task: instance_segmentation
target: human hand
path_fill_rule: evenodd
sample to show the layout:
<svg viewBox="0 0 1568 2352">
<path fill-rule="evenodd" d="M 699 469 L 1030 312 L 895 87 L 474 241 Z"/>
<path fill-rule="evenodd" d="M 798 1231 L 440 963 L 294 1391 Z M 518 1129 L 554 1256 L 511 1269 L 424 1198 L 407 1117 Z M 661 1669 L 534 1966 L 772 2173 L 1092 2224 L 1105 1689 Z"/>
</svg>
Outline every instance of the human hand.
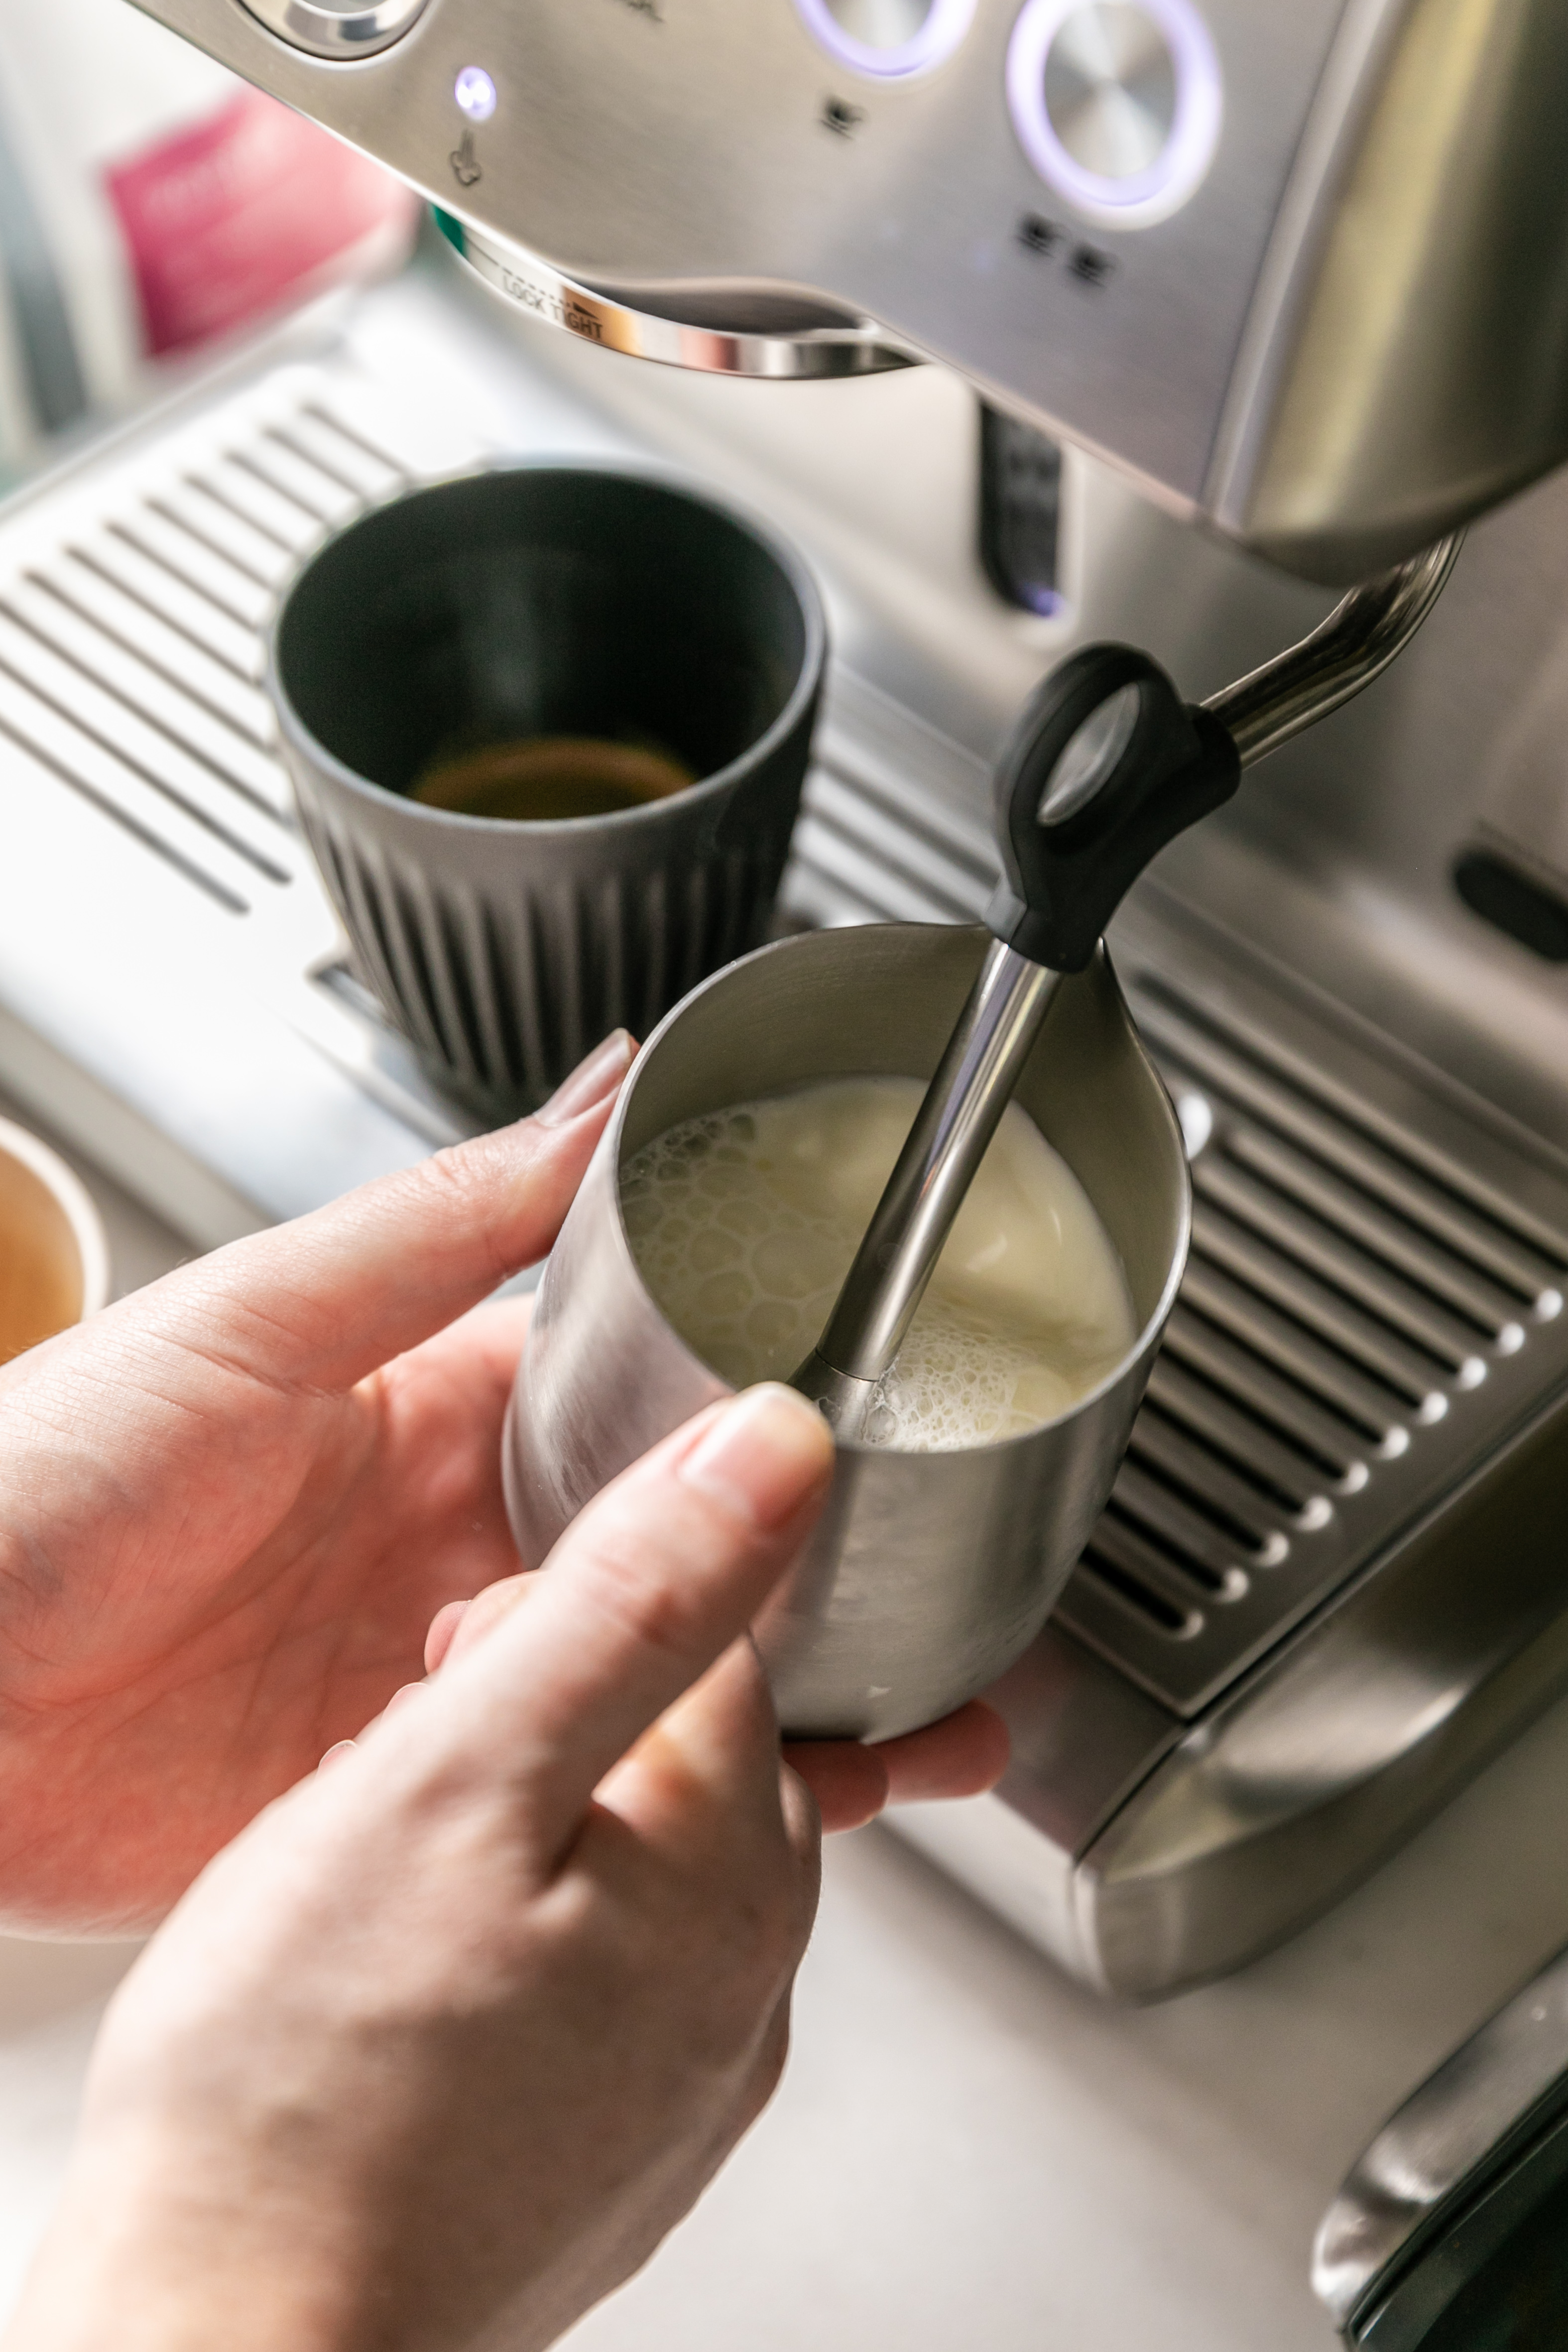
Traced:
<svg viewBox="0 0 1568 2352">
<path fill-rule="evenodd" d="M 469 1308 L 551 1246 L 635 1049 L 622 1032 L 597 1049 L 536 1118 L 465 1144 L 184 1267 L 0 1370 L 0 1924 L 40 1934 L 136 1933 L 158 1919 L 208 1859 L 338 1740 L 358 1732 L 415 1673 L 433 1612 L 517 1568 L 500 1485 L 500 1430 L 527 1319 L 528 1301 Z"/>
<path fill-rule="evenodd" d="M 632 2272 L 688 2207 L 772 2091 L 786 2051 L 789 1989 L 815 1908 L 817 1835 L 811 1800 L 779 1755 L 777 1727 L 746 1627 L 806 1536 L 831 1478 L 831 1444 L 818 1415 L 789 1391 L 768 1387 L 702 1413 L 606 1488 L 573 1522 L 528 1598 L 454 1654 L 419 1696 L 386 1712 L 350 1753 L 277 1801 L 204 1872 L 111 2002 L 89 2074 L 82 2132 L 63 2202 L 6 2341 L 7 2352 L 447 2352 L 476 2344 L 534 2352 Z"/>
<path fill-rule="evenodd" d="M 862 1826 L 889 1804 L 982 1794 L 999 1780 L 1009 1761 L 1009 1734 L 1000 1715 L 983 1701 L 972 1701 L 939 1721 L 913 1734 L 876 1744 L 825 1739 L 783 1743 L 784 1758 L 812 1792 L 824 1832 L 841 1832 Z M 517 1573 L 486 1588 L 471 1600 L 448 1603 L 434 1620 L 423 1652 L 427 1673 L 435 1674 L 490 1631 L 541 1586 L 542 1571 Z"/>
<path fill-rule="evenodd" d="M 0 1370 L 0 1923 L 37 1934 L 134 1933 L 154 1923 L 222 1844 L 416 1676 L 433 1614 L 517 1570 L 500 1486 L 500 1430 L 529 1309 L 526 1300 L 466 1309 L 551 1245 L 633 1052 L 623 1034 L 605 1042 L 539 1116 L 361 1189 L 317 1213 L 214 1253 Z M 961 1794 L 993 1780 L 1006 1758 L 1000 1723 L 978 1708 L 879 1751 L 822 1742 L 800 1760 L 834 1827 L 866 1818 L 886 1796 Z"/>
</svg>

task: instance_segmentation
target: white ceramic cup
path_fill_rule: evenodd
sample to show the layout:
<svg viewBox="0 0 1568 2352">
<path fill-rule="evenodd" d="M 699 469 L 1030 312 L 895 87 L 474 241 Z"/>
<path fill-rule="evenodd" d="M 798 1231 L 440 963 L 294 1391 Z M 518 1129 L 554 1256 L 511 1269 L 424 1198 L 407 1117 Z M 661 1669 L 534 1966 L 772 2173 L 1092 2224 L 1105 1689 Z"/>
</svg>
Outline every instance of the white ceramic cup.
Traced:
<svg viewBox="0 0 1568 2352">
<path fill-rule="evenodd" d="M 98 1209 L 79 1178 L 58 1154 L 25 1129 L 0 1118 L 0 1363 L 85 1318 L 106 1304 L 110 1287 L 108 1238 Z"/>
</svg>

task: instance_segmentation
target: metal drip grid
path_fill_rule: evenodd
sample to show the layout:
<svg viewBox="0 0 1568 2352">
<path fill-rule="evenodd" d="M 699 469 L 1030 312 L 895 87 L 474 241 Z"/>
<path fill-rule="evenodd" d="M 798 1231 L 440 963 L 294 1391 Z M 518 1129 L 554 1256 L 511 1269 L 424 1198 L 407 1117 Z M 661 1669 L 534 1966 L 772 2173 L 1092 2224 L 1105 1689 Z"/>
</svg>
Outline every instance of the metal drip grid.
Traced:
<svg viewBox="0 0 1568 2352">
<path fill-rule="evenodd" d="M 145 488 L 76 522 L 54 549 L 29 548 L 20 566 L 0 572 L 0 734 L 224 908 L 239 917 L 297 879 L 304 863 L 261 680 L 263 629 L 278 586 L 327 530 L 410 478 L 402 466 L 322 399 L 305 399 L 249 430 L 236 446 L 209 446 L 156 471 Z"/>
</svg>

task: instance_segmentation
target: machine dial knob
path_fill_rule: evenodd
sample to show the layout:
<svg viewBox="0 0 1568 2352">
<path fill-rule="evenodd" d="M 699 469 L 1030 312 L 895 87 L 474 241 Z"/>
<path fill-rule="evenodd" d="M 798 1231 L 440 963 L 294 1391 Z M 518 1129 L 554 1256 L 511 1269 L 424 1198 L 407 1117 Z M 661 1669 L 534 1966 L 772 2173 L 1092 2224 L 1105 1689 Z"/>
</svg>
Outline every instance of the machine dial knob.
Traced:
<svg viewBox="0 0 1568 2352">
<path fill-rule="evenodd" d="M 371 56 L 391 46 L 407 32 L 426 5 L 428 0 L 343 0 L 343 5 L 334 5 L 334 0 L 243 0 L 247 11 L 288 45 L 319 58 L 339 61 Z"/>
<path fill-rule="evenodd" d="M 1209 167 L 1221 123 L 1221 83 L 1213 42 L 1189 0 L 1027 0 L 1009 46 L 1008 96 L 1017 134 L 1036 172 L 1082 215 L 1102 226 L 1134 228 L 1166 218 L 1190 197 Z"/>
<path fill-rule="evenodd" d="M 901 79 L 930 70 L 950 57 L 963 39 L 973 19 L 976 0 L 797 0 L 798 10 L 810 33 L 826 53 L 855 72 L 881 79 Z"/>
<path fill-rule="evenodd" d="M 1046 114 L 1064 150 L 1087 171 L 1119 182 L 1147 172 L 1165 152 L 1175 122 L 1176 90 L 1175 60 L 1161 29 L 1144 7 L 1132 5 L 1092 5 L 1077 8 L 1060 26 L 1047 55 L 1044 96 Z"/>
</svg>

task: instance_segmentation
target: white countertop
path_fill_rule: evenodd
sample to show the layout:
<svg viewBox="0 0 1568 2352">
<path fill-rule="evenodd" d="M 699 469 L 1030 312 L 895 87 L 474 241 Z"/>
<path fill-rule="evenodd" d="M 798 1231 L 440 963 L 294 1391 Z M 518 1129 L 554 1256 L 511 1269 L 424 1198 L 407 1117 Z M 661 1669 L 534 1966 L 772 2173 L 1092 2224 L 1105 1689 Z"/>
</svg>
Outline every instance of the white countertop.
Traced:
<svg viewBox="0 0 1568 2352">
<path fill-rule="evenodd" d="M 1568 1703 L 1542 1721 L 1357 1895 L 1281 1952 L 1226 1982 L 1139 2012 L 1112 2011 L 1066 1979 L 882 1830 L 835 1842 L 830 1852 L 820 1925 L 800 1980 L 794 2053 L 781 2094 L 705 2200 L 645 2272 L 572 2335 L 572 2352 L 944 2352 L 983 2344 L 987 2352 L 1323 2352 L 1335 2339 L 1306 2287 L 1307 2252 L 1318 2216 L 1360 2144 L 1403 2094 L 1568 1936 Z M 62 2167 L 98 2009 L 128 1958 L 124 1948 L 57 1948 L 0 1942 L 0 2308 L 9 2304 Z"/>
</svg>

